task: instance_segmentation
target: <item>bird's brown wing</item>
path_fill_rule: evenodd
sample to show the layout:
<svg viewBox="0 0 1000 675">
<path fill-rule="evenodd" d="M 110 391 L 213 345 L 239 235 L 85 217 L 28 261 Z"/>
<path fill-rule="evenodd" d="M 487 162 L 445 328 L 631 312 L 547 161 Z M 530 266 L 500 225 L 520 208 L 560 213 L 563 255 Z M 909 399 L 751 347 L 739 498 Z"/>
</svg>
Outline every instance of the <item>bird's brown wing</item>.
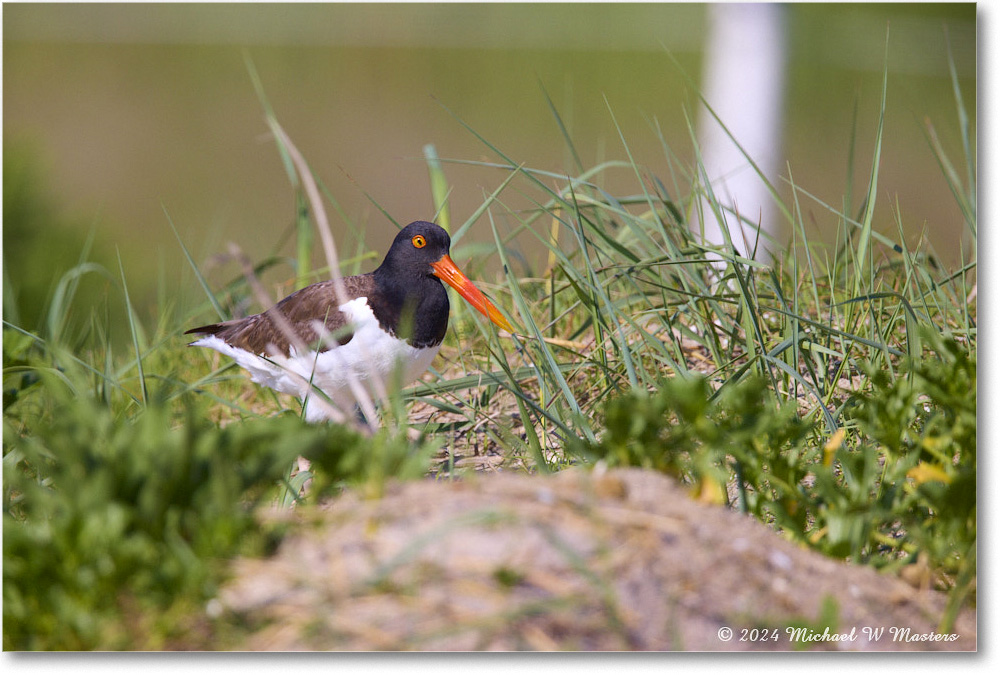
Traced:
<svg viewBox="0 0 1000 675">
<path fill-rule="evenodd" d="M 289 355 L 292 341 L 270 314 L 280 312 L 297 338 L 304 344 L 315 347 L 322 351 L 329 349 L 331 345 L 320 341 L 321 337 L 314 328 L 314 321 L 322 321 L 331 336 L 341 345 L 350 341 L 353 337 L 347 318 L 338 308 L 338 301 L 332 280 L 311 285 L 287 296 L 268 311 L 248 317 L 202 326 L 186 331 L 185 334 L 197 334 L 214 335 L 235 347 L 257 354 L 268 354 L 276 350 L 279 354 Z M 375 284 L 371 274 L 343 278 L 347 300 L 369 295 Z"/>
</svg>

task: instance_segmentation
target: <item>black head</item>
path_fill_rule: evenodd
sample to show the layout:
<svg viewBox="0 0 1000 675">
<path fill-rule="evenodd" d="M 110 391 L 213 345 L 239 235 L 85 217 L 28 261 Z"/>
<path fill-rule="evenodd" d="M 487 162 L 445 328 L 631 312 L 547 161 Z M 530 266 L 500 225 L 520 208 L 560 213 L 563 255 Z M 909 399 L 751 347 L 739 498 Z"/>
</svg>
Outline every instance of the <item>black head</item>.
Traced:
<svg viewBox="0 0 1000 675">
<path fill-rule="evenodd" d="M 399 279 L 415 276 L 424 277 L 434 276 L 434 271 L 431 265 L 437 262 L 449 253 L 451 240 L 447 232 L 436 224 L 424 221 L 415 221 L 403 228 L 396 236 L 379 269 L 384 272 L 389 271 Z"/>
<path fill-rule="evenodd" d="M 456 266 L 449 256 L 450 238 L 445 230 L 431 222 L 415 221 L 403 228 L 396 237 L 382 264 L 373 274 L 379 291 L 386 312 L 391 307 L 397 312 L 407 304 L 415 310 L 415 321 L 418 338 L 431 333 L 439 343 L 446 329 L 449 306 L 447 294 L 441 282 L 447 283 L 486 317 L 505 330 L 514 331 L 508 321 Z"/>
</svg>

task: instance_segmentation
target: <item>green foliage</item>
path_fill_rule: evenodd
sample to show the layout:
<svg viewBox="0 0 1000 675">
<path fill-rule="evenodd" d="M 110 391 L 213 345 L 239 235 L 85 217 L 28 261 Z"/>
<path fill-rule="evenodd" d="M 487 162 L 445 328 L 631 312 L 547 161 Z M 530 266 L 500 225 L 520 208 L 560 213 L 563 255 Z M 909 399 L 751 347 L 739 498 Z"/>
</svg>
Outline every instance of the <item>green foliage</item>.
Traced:
<svg viewBox="0 0 1000 675">
<path fill-rule="evenodd" d="M 123 593 L 143 599 L 144 609 L 164 609 L 173 597 L 202 592 L 209 579 L 211 559 L 233 553 L 241 537 L 252 530 L 253 522 L 242 495 L 248 488 L 275 481 L 295 451 L 277 425 L 268 430 L 251 425 L 219 430 L 189 414 L 188 428 L 171 429 L 164 409 L 149 408 L 132 423 L 118 423 L 107 408 L 79 403 L 56 410 L 52 421 L 29 437 L 22 437 L 5 421 L 4 552 L 4 646 L 8 649 L 67 649 L 124 647 L 105 642 L 106 622 L 119 612 Z"/>
<path fill-rule="evenodd" d="M 426 472 L 432 446 L 413 446 L 402 433 L 382 432 L 371 437 L 338 425 L 309 425 L 293 415 L 254 419 L 220 428 L 208 420 L 196 397 L 184 396 L 172 404 L 156 394 L 148 406 L 131 414 L 95 395 L 91 380 L 77 364 L 61 366 L 51 353 L 20 332 L 4 332 L 4 458 L 3 513 L 4 649 L 84 649 L 159 648 L 183 627 L 176 624 L 172 607 L 204 605 L 222 577 L 222 562 L 236 554 L 259 555 L 273 547 L 281 534 L 281 526 L 260 526 L 254 509 L 273 504 L 290 466 L 298 455 L 312 460 L 310 500 L 315 502 L 346 484 L 363 485 L 369 493 L 378 493 L 387 478 L 420 476 Z M 157 618 L 149 625 L 131 620 L 136 613 Z"/>
<path fill-rule="evenodd" d="M 926 330 L 923 340 L 930 346 L 922 357 L 903 359 L 895 379 L 885 370 L 869 364 L 865 366 L 869 391 L 858 392 L 845 416 L 852 433 L 826 445 L 822 461 L 814 467 L 814 482 L 803 505 L 814 521 L 807 540 L 825 553 L 885 567 L 913 561 L 921 551 L 930 565 L 947 578 L 939 580 L 950 587 L 956 583 L 955 574 L 965 570 L 976 542 L 976 361 L 958 341 Z"/>
<path fill-rule="evenodd" d="M 597 444 L 588 444 L 577 438 L 571 447 L 574 452 L 591 460 L 603 460 L 610 466 L 637 466 L 659 470 L 696 485 L 704 499 L 721 502 L 726 498 L 722 489 L 737 470 L 743 481 L 757 488 L 750 498 L 742 491 L 743 508 L 760 516 L 772 500 L 762 498 L 762 491 L 770 498 L 795 485 L 803 463 L 795 460 L 802 457 L 811 426 L 798 418 L 790 406 L 779 406 L 757 376 L 725 388 L 714 395 L 706 377 L 666 379 L 656 393 L 634 391 L 609 401 L 605 409 L 605 433 Z"/>
<path fill-rule="evenodd" d="M 976 543 L 977 466 L 976 447 L 976 358 L 956 339 L 927 331 L 923 340 L 931 346 L 921 358 L 908 359 L 901 367 L 900 377 L 893 380 L 883 370 L 868 368 L 871 391 L 859 397 L 850 415 L 865 438 L 863 445 L 853 452 L 843 447 L 835 458 L 850 468 L 856 465 L 858 454 L 878 457 L 860 471 L 844 471 L 844 479 L 857 483 L 858 489 L 876 495 L 877 517 L 864 528 L 872 531 L 868 549 L 907 554 L 926 552 L 932 566 L 953 574 L 960 572 Z M 854 541 L 852 547 L 856 552 L 861 542 Z"/>
<path fill-rule="evenodd" d="M 713 393 L 706 377 L 666 379 L 656 393 L 632 391 L 609 401 L 604 408 L 605 433 L 597 443 L 575 439 L 569 449 L 589 461 L 603 460 L 610 466 L 640 466 L 665 472 L 693 485 L 698 496 L 712 502 L 727 498 L 719 486 L 729 485 L 740 508 L 780 528 L 786 535 L 833 557 L 846 557 L 877 566 L 899 566 L 925 554 L 926 563 L 944 577 L 938 580 L 962 597 L 975 568 L 976 520 L 976 362 L 965 346 L 953 338 L 925 330 L 922 340 L 928 349 L 922 357 L 902 360 L 896 377 L 870 363 L 864 367 L 870 390 L 857 394 L 846 416 L 850 424 L 820 447 L 817 427 L 802 420 L 792 405 L 779 406 L 760 378 L 752 377 Z"/>
</svg>

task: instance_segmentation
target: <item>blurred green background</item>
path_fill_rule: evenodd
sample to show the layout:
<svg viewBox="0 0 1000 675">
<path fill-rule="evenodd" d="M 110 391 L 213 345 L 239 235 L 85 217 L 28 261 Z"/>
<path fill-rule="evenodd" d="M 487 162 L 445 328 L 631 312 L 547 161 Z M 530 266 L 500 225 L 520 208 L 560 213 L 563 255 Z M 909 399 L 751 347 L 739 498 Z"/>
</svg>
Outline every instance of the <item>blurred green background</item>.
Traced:
<svg viewBox="0 0 1000 675">
<path fill-rule="evenodd" d="M 367 193 L 400 223 L 434 216 L 422 146 L 433 143 L 442 158 L 497 159 L 441 106 L 445 106 L 516 161 L 544 171 L 574 171 L 543 89 L 564 117 L 585 165 L 625 157 L 608 105 L 639 162 L 666 181 L 667 165 L 653 126 L 655 119 L 673 153 L 689 164 L 694 159 L 684 111 L 696 120 L 697 100 L 680 69 L 699 82 L 708 17 L 703 4 L 450 4 L 166 5 L 7 5 L 3 6 L 4 317 L 33 329 L 57 275 L 76 263 L 88 232 L 95 233 L 94 255 L 117 273 L 116 247 L 120 252 L 134 302 L 145 316 L 154 316 L 167 298 L 184 307 L 203 300 L 167 222 L 166 209 L 199 265 L 234 240 L 255 260 L 271 252 L 293 223 L 295 201 L 248 74 L 244 55 L 253 60 L 278 119 L 373 249 L 383 251 L 396 230 L 363 193 Z M 858 106 L 854 209 L 867 181 L 877 123 L 887 24 L 890 28 L 889 86 L 876 227 L 893 235 L 896 200 L 911 244 L 924 232 L 947 265 L 959 261 L 963 221 L 924 135 L 924 119 L 931 119 L 949 156 L 962 167 L 956 105 L 948 71 L 947 34 L 969 114 L 976 111 L 976 5 L 950 4 L 787 4 L 788 66 L 783 151 L 796 183 L 836 207 L 845 193 L 854 108 Z M 461 223 L 506 176 L 500 171 L 447 164 L 453 219 Z M 805 202 L 806 221 L 821 239 L 833 235 L 835 216 Z M 632 194 L 639 190 L 630 169 L 604 176 L 607 188 Z M 209 276 L 216 285 L 236 274 L 232 268 Z M 342 251 L 354 251 L 347 229 L 342 229 Z"/>
</svg>

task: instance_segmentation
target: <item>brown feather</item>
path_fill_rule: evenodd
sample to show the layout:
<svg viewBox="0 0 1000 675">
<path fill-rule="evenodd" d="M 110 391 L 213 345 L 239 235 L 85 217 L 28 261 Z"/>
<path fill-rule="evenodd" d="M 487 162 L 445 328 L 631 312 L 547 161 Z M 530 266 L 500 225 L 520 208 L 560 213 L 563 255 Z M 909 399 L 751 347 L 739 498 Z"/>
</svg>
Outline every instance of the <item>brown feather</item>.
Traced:
<svg viewBox="0 0 1000 675">
<path fill-rule="evenodd" d="M 203 326 L 186 331 L 186 333 L 214 335 L 235 347 L 257 354 L 265 355 L 274 351 L 289 356 L 291 341 L 268 314 L 276 311 L 281 313 L 300 341 L 323 352 L 333 346 L 322 342 L 313 325 L 313 321 L 322 321 L 326 329 L 338 344 L 346 344 L 354 336 L 348 329 L 346 316 L 338 309 L 338 302 L 332 280 L 314 284 L 289 295 L 268 311 L 247 317 Z M 374 279 L 371 273 L 343 278 L 347 300 L 369 295 L 374 289 Z"/>
</svg>

